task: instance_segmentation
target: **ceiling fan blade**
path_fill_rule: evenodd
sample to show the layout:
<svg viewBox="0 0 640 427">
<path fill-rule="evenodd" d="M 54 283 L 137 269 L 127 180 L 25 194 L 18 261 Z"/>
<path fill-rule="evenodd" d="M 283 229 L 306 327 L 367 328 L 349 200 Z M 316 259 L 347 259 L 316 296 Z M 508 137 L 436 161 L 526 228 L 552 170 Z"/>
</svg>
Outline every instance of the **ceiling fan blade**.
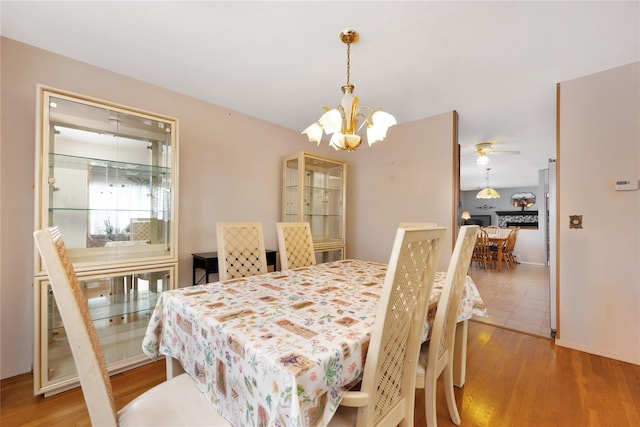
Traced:
<svg viewBox="0 0 640 427">
<path fill-rule="evenodd" d="M 491 150 L 488 154 L 490 155 L 495 154 L 510 154 L 515 155 L 520 154 L 520 151 L 512 150 Z"/>
</svg>

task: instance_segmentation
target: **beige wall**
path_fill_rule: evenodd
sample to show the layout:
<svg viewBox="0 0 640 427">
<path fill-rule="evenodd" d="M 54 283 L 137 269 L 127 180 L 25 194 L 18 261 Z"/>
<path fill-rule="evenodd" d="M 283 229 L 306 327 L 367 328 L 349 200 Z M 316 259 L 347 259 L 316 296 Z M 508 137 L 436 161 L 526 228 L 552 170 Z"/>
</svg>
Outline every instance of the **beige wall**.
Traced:
<svg viewBox="0 0 640 427">
<path fill-rule="evenodd" d="M 191 252 L 215 250 L 215 222 L 226 220 L 263 220 L 266 244 L 276 248 L 275 225 L 280 213 L 281 156 L 301 149 L 305 141 L 299 133 L 145 83 L 3 38 L 1 47 L 2 61 L 1 87 L 2 95 L 1 243 L 2 248 L 1 271 L 2 319 L 1 362 L 2 378 L 31 370 L 32 334 L 32 317 L 33 197 L 35 142 L 36 87 L 38 83 L 179 118 L 180 153 L 179 170 L 179 285 L 184 286 L 191 283 Z"/>
<path fill-rule="evenodd" d="M 448 227 L 445 244 L 439 263 L 439 269 L 445 272 L 452 248 L 452 211 L 454 192 L 453 171 L 454 165 L 454 138 L 455 112 L 448 112 L 429 118 L 419 120 L 389 129 L 389 139 L 375 144 L 373 149 L 360 152 L 356 161 L 350 166 L 348 200 L 357 200 L 356 204 L 351 204 L 347 236 L 353 252 L 360 258 L 387 263 L 396 230 L 400 222 L 436 222 L 440 225 Z"/>
<path fill-rule="evenodd" d="M 640 191 L 614 191 L 614 181 L 624 179 L 637 181 L 640 177 L 640 63 L 635 63 L 560 84 L 559 183 L 559 337 L 557 344 L 633 363 L 640 364 Z M 583 215 L 583 229 L 569 229 L 569 215 Z"/>
<path fill-rule="evenodd" d="M 393 127 L 385 141 L 353 153 L 336 152 L 325 144 L 320 147 L 308 142 L 298 131 L 287 129 L 86 64 L 1 37 L 0 246 L 0 378 L 30 371 L 32 362 L 33 324 L 32 290 L 35 129 L 37 83 L 179 118 L 179 286 L 191 284 L 192 252 L 215 250 L 215 221 L 263 221 L 266 246 L 276 248 L 275 223 L 280 219 L 281 199 L 281 160 L 284 155 L 303 150 L 348 161 L 347 221 L 348 235 L 347 256 L 387 262 L 397 222 L 421 220 L 450 224 L 452 215 L 450 200 L 452 113 Z M 413 156 L 410 150 L 416 150 L 421 156 Z"/>
</svg>

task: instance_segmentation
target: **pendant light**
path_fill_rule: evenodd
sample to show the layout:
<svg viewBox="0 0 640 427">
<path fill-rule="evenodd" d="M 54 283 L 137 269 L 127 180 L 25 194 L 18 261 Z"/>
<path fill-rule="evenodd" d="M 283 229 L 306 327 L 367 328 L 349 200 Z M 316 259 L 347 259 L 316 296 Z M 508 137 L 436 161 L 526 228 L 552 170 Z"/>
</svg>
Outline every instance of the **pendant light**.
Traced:
<svg viewBox="0 0 640 427">
<path fill-rule="evenodd" d="M 486 187 L 481 190 L 477 193 L 476 198 L 483 199 L 491 199 L 500 198 L 500 196 L 499 192 L 489 186 L 489 174 L 490 168 L 486 168 Z"/>
</svg>

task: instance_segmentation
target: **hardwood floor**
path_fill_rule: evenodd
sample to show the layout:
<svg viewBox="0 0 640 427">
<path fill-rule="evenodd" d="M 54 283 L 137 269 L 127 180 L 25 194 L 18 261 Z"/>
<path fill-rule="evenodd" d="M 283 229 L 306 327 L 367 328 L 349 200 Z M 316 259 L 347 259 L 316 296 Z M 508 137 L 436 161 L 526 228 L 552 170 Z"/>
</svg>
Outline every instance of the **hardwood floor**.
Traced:
<svg viewBox="0 0 640 427">
<path fill-rule="evenodd" d="M 528 264 L 518 264 L 514 270 L 510 271 L 504 269 L 500 272 L 493 270 L 485 270 L 474 263 L 468 273 L 474 281 L 487 308 L 488 318 L 473 318 L 477 321 L 545 337 L 550 337 L 550 319 L 548 267 Z"/>
<path fill-rule="evenodd" d="M 640 366 L 634 365 L 555 346 L 551 339 L 524 334 L 482 323 L 471 321 L 469 325 L 468 358 L 466 385 L 455 392 L 463 426 L 471 427 L 608 426 L 640 426 Z M 46 398 L 32 396 L 33 384 L 31 373 L 1 381 L 0 425 L 4 427 L 23 426 L 90 426 L 80 388 Z M 111 377 L 117 406 L 122 407 L 141 392 L 164 380 L 164 361 L 160 361 Z M 454 426 L 449 417 L 440 380 L 437 398 L 438 426 Z M 417 390 L 415 427 L 425 427 L 423 390 Z"/>
</svg>

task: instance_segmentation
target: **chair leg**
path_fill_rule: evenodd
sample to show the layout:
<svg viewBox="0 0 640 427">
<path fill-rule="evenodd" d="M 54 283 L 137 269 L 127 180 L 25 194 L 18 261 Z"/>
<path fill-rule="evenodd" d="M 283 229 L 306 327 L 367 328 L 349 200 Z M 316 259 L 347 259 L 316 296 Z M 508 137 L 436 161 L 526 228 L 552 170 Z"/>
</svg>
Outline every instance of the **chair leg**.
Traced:
<svg viewBox="0 0 640 427">
<path fill-rule="evenodd" d="M 426 375 L 425 387 L 424 391 L 425 399 L 425 419 L 427 427 L 437 427 L 436 399 L 437 380 L 437 376 L 434 378 L 433 370 L 427 370 Z"/>
<path fill-rule="evenodd" d="M 452 421 L 455 425 L 460 425 L 461 421 L 459 413 L 457 407 L 454 393 L 453 370 L 453 360 L 450 360 L 443 372 L 444 390 L 445 395 L 449 413 Z"/>
</svg>

